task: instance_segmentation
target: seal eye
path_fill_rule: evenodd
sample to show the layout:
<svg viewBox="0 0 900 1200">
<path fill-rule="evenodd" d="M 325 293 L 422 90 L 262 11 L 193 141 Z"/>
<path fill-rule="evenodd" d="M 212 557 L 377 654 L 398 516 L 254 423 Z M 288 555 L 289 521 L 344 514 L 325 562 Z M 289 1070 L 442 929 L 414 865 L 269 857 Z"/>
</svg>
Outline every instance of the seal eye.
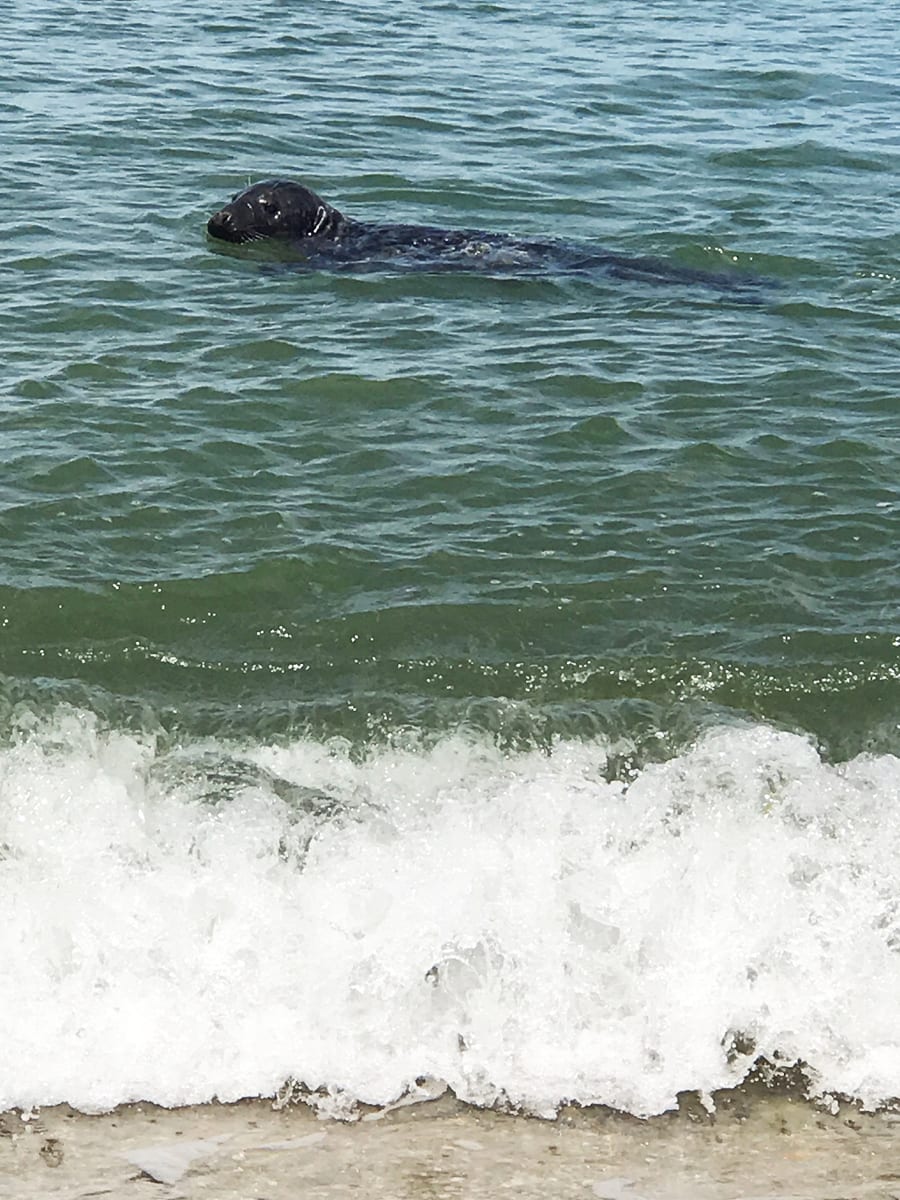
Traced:
<svg viewBox="0 0 900 1200">
<path fill-rule="evenodd" d="M 280 212 L 278 204 L 272 197 L 265 196 L 260 198 L 259 203 L 262 210 L 269 216 L 274 218 L 278 216 Z"/>
</svg>

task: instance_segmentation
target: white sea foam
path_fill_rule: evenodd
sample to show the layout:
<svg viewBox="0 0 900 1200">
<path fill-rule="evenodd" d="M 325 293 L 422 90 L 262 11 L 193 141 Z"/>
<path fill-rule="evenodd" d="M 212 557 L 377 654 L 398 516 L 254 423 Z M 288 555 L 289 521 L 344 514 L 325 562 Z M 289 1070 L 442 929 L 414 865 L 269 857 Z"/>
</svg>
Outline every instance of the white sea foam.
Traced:
<svg viewBox="0 0 900 1200">
<path fill-rule="evenodd" d="M 599 743 L 560 742 L 551 753 L 502 754 L 489 742 L 450 735 L 433 747 L 379 748 L 358 762 L 343 745 L 302 741 L 283 747 L 201 745 L 162 757 L 148 741 L 99 729 L 89 715 L 70 710 L 35 728 L 0 755 L 0 1029 L 0 1108 L 67 1101 L 89 1111 L 140 1098 L 167 1105 L 275 1092 L 287 1077 L 322 1091 L 324 1112 L 396 1101 L 422 1076 L 447 1082 L 460 1097 L 482 1105 L 502 1101 L 548 1116 L 567 1098 L 651 1115 L 672 1106 L 679 1090 L 711 1091 L 740 1081 L 756 1054 L 809 1063 L 818 1090 L 856 1095 L 869 1105 L 900 1094 L 900 760 L 884 755 L 828 766 L 804 738 L 763 727 L 714 729 L 680 757 L 645 768 L 628 786 L 604 780 L 605 750 Z"/>
</svg>

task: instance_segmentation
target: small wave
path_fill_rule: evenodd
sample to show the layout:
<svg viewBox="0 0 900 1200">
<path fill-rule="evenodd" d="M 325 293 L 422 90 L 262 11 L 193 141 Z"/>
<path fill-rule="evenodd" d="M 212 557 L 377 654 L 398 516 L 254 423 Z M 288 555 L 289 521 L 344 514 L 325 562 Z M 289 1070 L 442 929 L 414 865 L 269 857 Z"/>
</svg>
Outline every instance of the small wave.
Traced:
<svg viewBox="0 0 900 1200">
<path fill-rule="evenodd" d="M 100 725 L 87 711 L 65 708 L 23 730 L 0 757 L 0 872 L 5 900 L 0 1007 L 7 1047 L 0 1073 L 0 1108 L 63 1102 L 94 1111 L 139 1098 L 167 1105 L 275 1093 L 288 1078 L 339 1106 L 392 1103 L 423 1077 L 444 1081 L 464 1101 L 552 1116 L 567 1100 L 648 1115 L 676 1106 L 678 1093 L 736 1087 L 758 1061 L 805 1064 L 812 1092 L 848 1095 L 873 1106 L 900 1093 L 894 1014 L 900 981 L 899 760 L 884 754 L 830 766 L 807 739 L 764 726 L 712 729 L 686 750 L 617 779 L 608 767 L 619 749 L 598 740 L 556 742 L 549 752 L 504 753 L 485 737 L 449 734 L 426 746 L 412 734 L 364 753 L 339 740 L 239 745 L 210 741 L 171 748 Z"/>
</svg>

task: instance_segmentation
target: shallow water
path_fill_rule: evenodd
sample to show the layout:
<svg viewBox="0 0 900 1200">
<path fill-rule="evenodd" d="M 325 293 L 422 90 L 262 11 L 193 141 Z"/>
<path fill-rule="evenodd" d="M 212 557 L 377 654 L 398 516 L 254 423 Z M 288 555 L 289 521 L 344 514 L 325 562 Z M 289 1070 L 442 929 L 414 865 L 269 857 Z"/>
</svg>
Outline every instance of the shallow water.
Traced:
<svg viewBox="0 0 900 1200">
<path fill-rule="evenodd" d="M 877 1101 L 900 1092 L 895 1042 L 898 758 L 897 346 L 899 281 L 894 197 L 899 53 L 892 10 L 884 4 L 764 5 L 736 19 L 726 5 L 406 5 L 219 7 L 207 17 L 180 6 L 14 5 L 6 33 L 4 294 L 0 598 L 0 881 L 15 918 L 1 935 L 0 1006 L 15 1049 L 0 1073 L 0 1103 L 184 1101 L 272 1090 L 289 1074 L 345 1099 L 390 1100 L 420 1074 L 437 1073 L 478 1104 L 505 1098 L 542 1113 L 569 1098 L 656 1113 L 682 1090 L 727 1086 L 761 1053 L 809 1063 L 814 1085 Z M 205 219 L 248 180 L 298 176 L 351 216 L 570 238 L 679 265 L 774 280 L 763 304 L 747 306 L 706 288 L 595 278 L 300 273 L 263 255 L 208 244 Z"/>
</svg>

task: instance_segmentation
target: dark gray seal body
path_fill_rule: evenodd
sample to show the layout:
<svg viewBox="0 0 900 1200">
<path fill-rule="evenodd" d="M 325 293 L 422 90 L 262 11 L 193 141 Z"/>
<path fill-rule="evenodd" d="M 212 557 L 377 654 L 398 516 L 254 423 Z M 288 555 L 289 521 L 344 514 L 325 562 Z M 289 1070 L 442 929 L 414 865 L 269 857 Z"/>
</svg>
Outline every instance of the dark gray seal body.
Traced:
<svg viewBox="0 0 900 1200">
<path fill-rule="evenodd" d="M 469 229 L 446 229 L 422 225 L 367 223 L 348 218 L 305 186 L 290 180 L 270 179 L 246 188 L 209 219 L 207 227 L 210 237 L 240 245 L 274 239 L 289 247 L 290 255 L 311 269 L 367 271 L 382 270 L 474 271 L 492 274 L 576 273 L 598 271 L 616 277 L 659 283 L 701 284 L 734 292 L 756 287 L 762 281 L 676 266 L 657 259 L 624 256 L 557 239 L 524 239 L 505 234 Z"/>
</svg>

